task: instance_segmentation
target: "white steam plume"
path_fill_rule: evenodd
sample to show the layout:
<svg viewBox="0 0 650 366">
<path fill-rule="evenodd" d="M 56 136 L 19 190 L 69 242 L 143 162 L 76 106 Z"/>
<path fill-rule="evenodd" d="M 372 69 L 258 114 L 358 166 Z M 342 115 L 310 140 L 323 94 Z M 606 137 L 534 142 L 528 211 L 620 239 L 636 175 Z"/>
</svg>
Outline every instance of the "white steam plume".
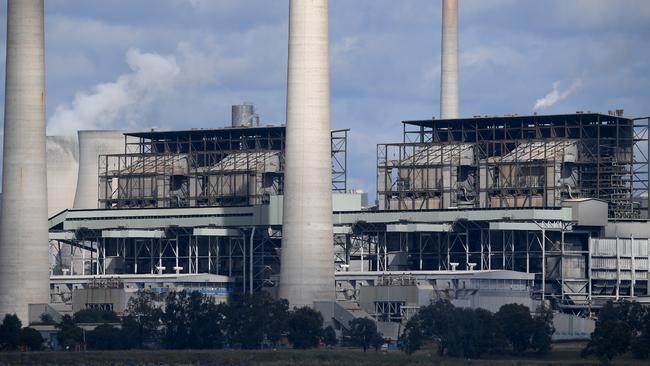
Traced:
<svg viewBox="0 0 650 366">
<path fill-rule="evenodd" d="M 97 84 L 91 91 L 78 92 L 71 104 L 63 104 L 57 107 L 48 122 L 48 135 L 73 135 L 78 130 L 107 129 L 131 129 L 144 127 L 148 116 L 157 104 L 172 96 L 180 88 L 194 87 L 200 84 L 216 82 L 217 72 L 221 58 L 216 47 L 204 47 L 208 52 L 197 51 L 188 43 L 180 43 L 173 55 L 162 55 L 154 53 L 144 53 L 137 49 L 129 49 L 126 54 L 126 61 L 131 71 L 118 77 L 115 81 Z"/>
<path fill-rule="evenodd" d="M 553 89 L 545 96 L 537 100 L 533 108 L 533 112 L 538 112 L 544 109 L 546 109 L 552 106 L 558 102 L 564 100 L 579 89 L 582 85 L 582 81 L 579 77 L 578 79 L 574 79 L 572 83 L 568 89 L 560 92 L 560 81 L 555 81 L 553 84 Z"/>
</svg>

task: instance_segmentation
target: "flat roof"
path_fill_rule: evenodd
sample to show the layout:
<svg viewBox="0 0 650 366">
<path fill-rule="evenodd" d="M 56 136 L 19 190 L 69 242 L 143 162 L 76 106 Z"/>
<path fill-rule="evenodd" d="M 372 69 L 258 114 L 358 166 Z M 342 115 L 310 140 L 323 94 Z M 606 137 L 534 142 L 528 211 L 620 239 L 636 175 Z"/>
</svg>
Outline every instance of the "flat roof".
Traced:
<svg viewBox="0 0 650 366">
<path fill-rule="evenodd" d="M 281 200 L 268 205 L 240 207 L 208 207 L 172 208 L 67 210 L 49 220 L 50 228 L 53 232 L 64 231 L 73 231 L 83 228 L 92 230 L 125 229 L 155 229 L 171 227 L 210 227 L 233 228 L 260 226 L 278 226 L 282 224 Z M 430 224 L 463 221 L 533 221 L 546 222 L 553 221 L 572 222 L 572 209 L 568 207 L 554 207 L 550 208 L 489 209 L 480 208 L 449 210 L 403 211 L 344 211 L 332 213 L 333 224 L 337 226 L 348 226 L 360 223 L 372 224 L 413 223 L 425 223 Z"/>
<path fill-rule="evenodd" d="M 406 271 L 341 271 L 335 272 L 336 279 L 371 279 L 383 276 L 410 276 L 421 279 L 439 279 L 462 278 L 486 279 L 505 280 L 503 279 L 518 280 L 534 280 L 536 274 L 507 270 L 455 270 L 457 271 L 445 270 L 432 271 L 426 270 L 410 270 Z"/>
<path fill-rule="evenodd" d="M 565 123 L 574 124 L 588 122 L 632 122 L 637 119 L 645 119 L 649 117 L 630 117 L 588 112 L 589 113 L 578 113 L 547 115 L 529 115 L 483 116 L 467 117 L 452 119 L 407 120 L 402 122 L 403 124 L 424 127 L 455 127 L 459 125 L 468 124 L 483 126 L 498 124 L 515 126 L 525 124 L 537 125 L 541 124 L 554 125 L 560 123 Z"/>
<path fill-rule="evenodd" d="M 213 137 L 239 135 L 246 136 L 256 135 L 267 132 L 281 132 L 285 130 L 285 125 L 267 125 L 265 126 L 237 127 L 205 128 L 206 129 L 200 128 L 185 130 L 161 131 L 156 131 L 130 132 L 124 134 L 127 136 L 157 140 L 162 140 L 176 138 L 181 136 L 186 137 Z"/>
</svg>

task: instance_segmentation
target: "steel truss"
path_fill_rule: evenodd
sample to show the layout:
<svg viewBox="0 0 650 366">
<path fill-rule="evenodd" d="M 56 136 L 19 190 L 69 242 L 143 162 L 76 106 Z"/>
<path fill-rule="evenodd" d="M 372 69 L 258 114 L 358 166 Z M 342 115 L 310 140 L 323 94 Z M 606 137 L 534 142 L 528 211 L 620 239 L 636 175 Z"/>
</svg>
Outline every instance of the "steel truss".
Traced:
<svg viewBox="0 0 650 366">
<path fill-rule="evenodd" d="M 509 270 L 535 274 L 535 283 L 533 293 L 536 298 L 553 301 L 558 307 L 577 310 L 589 308 L 592 304 L 588 264 L 590 232 L 575 232 L 569 223 L 557 221 L 508 222 L 501 226 L 492 227 L 490 222 L 459 221 L 452 224 L 452 230 L 443 232 L 386 232 L 386 225 L 363 223 L 357 223 L 348 234 L 337 234 L 335 238 L 335 259 L 337 271 L 350 272 L 376 272 L 380 275 L 388 271 L 424 271 Z M 638 278 L 635 283 L 638 293 L 647 291 L 647 279 Z"/>
<path fill-rule="evenodd" d="M 608 202 L 610 219 L 635 219 L 641 217 L 641 210 L 635 198 L 648 189 L 648 150 L 648 118 L 632 119 L 616 116 L 590 113 L 552 116 L 471 118 L 456 120 L 405 121 L 403 143 L 377 145 L 377 162 L 378 176 L 377 191 L 380 209 L 401 210 L 443 209 L 457 207 L 490 208 L 559 207 L 564 199 L 589 197 L 602 199 Z"/>
<path fill-rule="evenodd" d="M 74 240 L 50 240 L 50 255 L 54 259 L 51 273 L 58 275 L 107 275 L 116 274 L 149 275 L 172 274 L 211 274 L 227 276 L 233 280 L 231 286 L 233 291 L 249 293 L 276 285 L 271 278 L 279 273 L 279 259 L 278 250 L 281 238 L 280 232 L 274 229 L 244 228 L 239 229 L 240 234 L 235 236 L 197 236 L 192 234 L 192 228 L 170 227 L 165 230 L 164 236 L 159 238 L 114 238 L 102 237 L 102 230 L 79 230 Z M 60 253 L 66 250 L 71 250 L 70 263 L 62 263 Z"/>
<path fill-rule="evenodd" d="M 125 154 L 102 155 L 99 159 L 99 208 L 193 207 L 210 206 L 243 206 L 265 204 L 271 195 L 283 195 L 285 127 L 252 127 L 223 129 L 141 133 L 127 134 Z M 345 192 L 347 188 L 347 130 L 336 130 L 331 133 L 332 145 L 332 186 L 334 192 Z"/>
</svg>

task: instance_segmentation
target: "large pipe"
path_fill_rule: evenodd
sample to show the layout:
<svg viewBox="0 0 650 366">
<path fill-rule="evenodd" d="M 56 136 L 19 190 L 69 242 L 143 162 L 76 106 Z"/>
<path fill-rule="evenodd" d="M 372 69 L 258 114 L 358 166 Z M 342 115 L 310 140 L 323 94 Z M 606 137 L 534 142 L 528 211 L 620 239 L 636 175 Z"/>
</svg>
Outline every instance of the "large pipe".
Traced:
<svg viewBox="0 0 650 366">
<path fill-rule="evenodd" d="M 44 0 L 7 0 L 7 24 L 6 65 L 3 182 L 2 206 L 0 220 L 0 314 L 15 313 L 26 324 L 29 320 L 28 304 L 47 304 L 49 300 L 49 275 L 46 164 L 45 93 L 44 38 Z"/>
<path fill-rule="evenodd" d="M 458 0 L 443 0 L 442 36 L 441 59 L 441 84 L 440 107 L 440 114 L 442 119 L 459 118 L 459 43 L 458 20 Z"/>
<path fill-rule="evenodd" d="M 334 300 L 333 234 L 332 229 L 330 116 L 330 107 L 328 13 L 328 0 L 290 0 L 286 141 L 283 212 L 283 231 L 279 296 L 288 300 L 291 306 L 312 306 L 315 300 Z"/>
<path fill-rule="evenodd" d="M 78 145 L 76 136 L 47 136 L 46 144 L 47 158 L 47 176 L 48 208 L 48 217 L 52 217 L 62 211 L 73 207 L 77 183 L 79 162 L 78 155 Z"/>
<path fill-rule="evenodd" d="M 125 151 L 125 137 L 123 131 L 78 131 L 79 151 L 79 167 L 76 191 L 74 201 L 74 209 L 94 209 L 98 208 L 99 193 L 99 182 L 98 178 L 99 166 L 99 156 L 109 154 L 123 154 Z"/>
</svg>

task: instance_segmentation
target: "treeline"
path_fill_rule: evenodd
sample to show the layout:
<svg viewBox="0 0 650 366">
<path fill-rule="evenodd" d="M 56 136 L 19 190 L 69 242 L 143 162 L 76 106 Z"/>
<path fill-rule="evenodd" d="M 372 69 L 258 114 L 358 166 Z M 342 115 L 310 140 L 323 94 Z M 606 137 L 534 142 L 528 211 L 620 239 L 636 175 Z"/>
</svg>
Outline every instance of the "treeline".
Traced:
<svg viewBox="0 0 650 366">
<path fill-rule="evenodd" d="M 334 345 L 336 341 L 335 331 L 330 327 L 323 329 L 323 317 L 319 312 L 307 307 L 290 310 L 287 300 L 275 300 L 269 295 L 263 292 L 234 299 L 226 303 L 217 303 L 211 298 L 198 293 L 173 292 L 168 295 L 162 308 L 155 306 L 152 295 L 146 292 L 141 292 L 130 300 L 124 315 L 120 320 L 112 311 L 84 310 L 71 317 L 66 315 L 57 326 L 59 330 L 58 341 L 64 349 L 72 349 L 83 347 L 96 350 L 113 350 L 147 348 L 182 349 L 205 349 L 234 348 L 251 349 L 277 346 L 286 338 L 294 348 L 313 348 L 321 344 Z M 83 331 L 79 327 L 79 323 L 102 323 L 93 330 L 85 333 L 85 344 Z"/>
<path fill-rule="evenodd" d="M 539 354 L 545 354 L 549 352 L 551 347 L 551 337 L 555 330 L 552 323 L 553 318 L 552 311 L 548 308 L 543 306 L 538 308 L 535 315 L 531 315 L 529 308 L 523 305 L 515 304 L 503 305 L 495 314 L 483 309 L 457 308 L 447 300 L 436 302 L 419 310 L 406 324 L 400 340 L 400 348 L 409 355 L 421 348 L 424 343 L 435 343 L 440 356 L 446 355 L 454 357 L 477 358 L 490 354 L 499 355 L 506 353 L 518 355 L 528 351 L 533 351 Z"/>
<path fill-rule="evenodd" d="M 594 355 L 605 363 L 618 356 L 631 352 L 632 356 L 638 359 L 647 359 L 650 355 L 650 309 L 636 302 L 620 302 L 616 303 L 609 301 L 600 311 L 596 326 L 587 346 L 583 351 L 583 356 Z"/>
<path fill-rule="evenodd" d="M 58 342 L 61 348 L 68 350 L 90 349 L 97 350 L 115 350 L 152 348 L 175 349 L 210 349 L 231 348 L 252 349 L 278 346 L 288 344 L 297 349 L 312 348 L 322 345 L 333 346 L 339 343 L 335 330 L 330 326 L 323 328 L 323 316 L 317 311 L 308 307 L 290 309 L 287 300 L 276 300 L 264 292 L 233 298 L 227 303 L 217 303 L 210 297 L 198 293 L 172 292 L 168 294 L 162 307 L 157 306 L 152 293 L 140 292 L 130 299 L 123 316 L 119 318 L 114 312 L 96 309 L 85 309 L 71 316 L 65 315 L 57 324 L 48 316 L 42 316 L 41 323 L 56 325 Z M 456 357 L 479 358 L 484 355 L 509 353 L 520 354 L 530 350 L 543 354 L 549 351 L 553 332 L 552 311 L 541 306 L 533 317 L 526 306 L 514 304 L 505 305 L 495 314 L 485 310 L 457 308 L 448 301 L 439 301 L 421 309 L 406 324 L 399 343 L 401 349 L 410 355 L 427 343 L 436 343 L 438 354 Z M 353 319 L 342 332 L 341 345 L 378 350 L 387 342 L 378 331 L 376 323 L 370 318 Z M 20 322 L 15 316 L 6 316 L 0 331 L 0 346 L 7 350 L 24 349 L 41 349 L 43 341 L 38 332 L 30 328 L 21 329 Z M 81 324 L 100 324 L 88 332 L 80 328 Z"/>
<path fill-rule="evenodd" d="M 37 351 L 42 349 L 44 340 L 39 332 L 33 328 L 29 327 L 22 327 L 22 324 L 19 318 L 14 314 L 12 315 L 6 314 L 0 326 L 0 350 L 7 351 L 12 351 L 19 350 L 28 351 L 30 350 Z"/>
</svg>

